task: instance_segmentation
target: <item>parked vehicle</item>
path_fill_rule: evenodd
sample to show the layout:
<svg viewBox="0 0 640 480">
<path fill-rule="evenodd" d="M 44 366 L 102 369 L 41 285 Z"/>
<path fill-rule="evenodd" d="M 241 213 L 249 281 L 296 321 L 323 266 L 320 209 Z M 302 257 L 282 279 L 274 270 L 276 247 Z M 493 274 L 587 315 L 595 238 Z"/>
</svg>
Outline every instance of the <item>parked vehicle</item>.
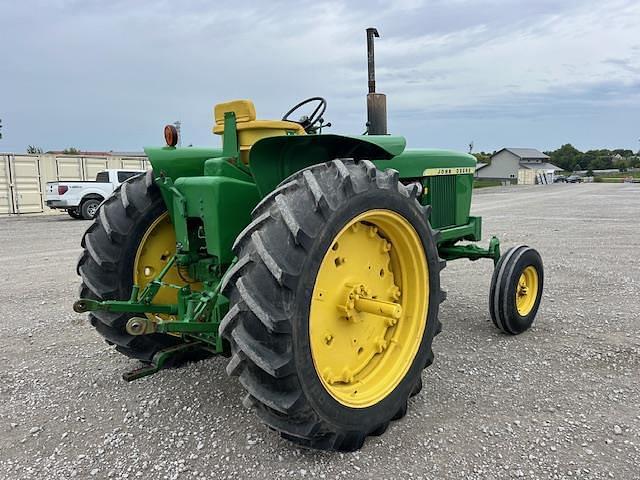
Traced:
<svg viewBox="0 0 640 480">
<path fill-rule="evenodd" d="M 554 183 L 566 183 L 567 181 L 567 177 L 563 175 L 556 175 L 554 179 Z"/>
<path fill-rule="evenodd" d="M 46 182 L 46 204 L 49 208 L 65 210 L 72 218 L 89 220 L 94 218 L 99 205 L 106 198 L 122 183 L 130 178 L 142 174 L 144 170 L 132 170 L 111 169 L 98 172 L 94 181 L 68 181 Z"/>
<path fill-rule="evenodd" d="M 566 178 L 566 182 L 569 183 L 581 183 L 583 182 L 583 178 L 581 176 L 577 175 L 570 175 L 570 176 Z"/>
</svg>

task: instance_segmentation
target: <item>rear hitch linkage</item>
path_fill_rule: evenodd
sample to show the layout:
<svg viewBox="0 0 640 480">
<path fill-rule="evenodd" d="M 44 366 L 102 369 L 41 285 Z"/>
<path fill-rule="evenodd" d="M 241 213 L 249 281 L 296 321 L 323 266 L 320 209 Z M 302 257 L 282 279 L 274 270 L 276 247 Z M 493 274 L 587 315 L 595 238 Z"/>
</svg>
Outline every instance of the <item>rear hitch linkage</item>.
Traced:
<svg viewBox="0 0 640 480">
<path fill-rule="evenodd" d="M 182 356 L 187 352 L 202 349 L 218 354 L 222 349 L 221 339 L 218 334 L 219 319 L 214 313 L 214 307 L 218 299 L 222 282 L 218 282 L 211 291 L 193 292 L 188 285 L 181 287 L 163 282 L 163 278 L 176 262 L 175 254 L 169 260 L 159 274 L 141 292 L 138 285 L 134 285 L 129 300 L 98 300 L 83 298 L 74 303 L 73 308 L 76 313 L 84 313 L 92 311 L 125 312 L 140 314 L 151 314 L 144 316 L 134 316 L 127 321 L 126 328 L 127 333 L 135 336 L 159 333 L 181 334 L 189 342 L 157 351 L 150 364 L 123 374 L 125 381 L 131 381 L 155 373 L 167 365 L 169 358 Z M 178 289 L 178 304 L 152 304 L 158 291 L 162 286 Z M 169 315 L 178 319 L 165 320 L 157 315 Z"/>
</svg>

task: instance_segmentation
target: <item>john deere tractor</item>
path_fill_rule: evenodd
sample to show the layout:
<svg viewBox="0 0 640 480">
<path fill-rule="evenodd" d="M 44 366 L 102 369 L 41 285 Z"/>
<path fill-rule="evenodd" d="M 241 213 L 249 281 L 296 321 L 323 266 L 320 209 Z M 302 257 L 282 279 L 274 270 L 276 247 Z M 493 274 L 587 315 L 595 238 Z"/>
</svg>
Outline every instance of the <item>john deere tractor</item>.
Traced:
<svg viewBox="0 0 640 480">
<path fill-rule="evenodd" d="M 175 127 L 165 127 L 166 146 L 145 149 L 153 169 L 122 184 L 102 205 L 82 240 L 83 253 L 77 269 L 82 278 L 81 297 L 74 305 L 76 312 L 89 312 L 90 324 L 121 353 L 143 361 L 143 367 L 124 375 L 127 381 L 148 375 L 180 359 L 217 354 L 228 356 L 227 374 L 238 377 L 247 394 L 245 401 L 270 428 L 299 445 L 322 449 L 348 451 L 360 448 L 367 436 L 383 434 L 390 422 L 405 415 L 408 398 L 420 392 L 422 370 L 433 363 L 432 340 L 442 330 L 437 311 L 445 298 L 439 275 L 447 260 L 489 258 L 496 264 L 489 294 L 490 317 L 505 334 L 517 335 L 530 327 L 538 309 L 543 287 L 543 268 L 539 253 L 525 245 L 514 246 L 501 255 L 498 238 L 492 238 L 487 248 L 481 248 L 481 218 L 469 215 L 476 160 L 472 155 L 442 150 L 405 148 L 405 138 L 386 134 L 386 98 L 375 90 L 373 66 L 373 29 L 368 29 L 369 81 L 367 134 L 361 135 L 323 134 L 326 101 L 318 96 L 299 103 L 280 120 L 257 120 L 254 104 L 245 99 L 215 105 L 213 133 L 222 137 L 222 148 L 178 148 Z M 296 117 L 305 108 L 308 116 Z"/>
</svg>

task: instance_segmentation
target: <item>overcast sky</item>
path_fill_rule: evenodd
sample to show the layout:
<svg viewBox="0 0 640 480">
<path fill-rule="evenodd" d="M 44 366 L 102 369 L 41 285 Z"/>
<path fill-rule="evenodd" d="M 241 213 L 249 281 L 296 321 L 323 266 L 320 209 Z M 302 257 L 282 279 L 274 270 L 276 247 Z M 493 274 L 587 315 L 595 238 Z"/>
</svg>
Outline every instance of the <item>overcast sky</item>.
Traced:
<svg viewBox="0 0 640 480">
<path fill-rule="evenodd" d="M 163 144 L 162 126 L 179 119 L 183 125 L 183 144 L 212 145 L 220 141 L 211 133 L 213 104 L 231 99 L 252 98 L 260 118 L 278 118 L 299 99 L 320 94 L 328 100 L 327 118 L 339 133 L 362 133 L 365 121 L 366 69 L 365 27 L 376 26 L 382 35 L 376 44 L 378 90 L 387 94 L 390 133 L 405 135 L 411 146 L 465 149 L 473 139 L 476 151 L 489 151 L 506 146 L 553 149 L 568 141 L 579 148 L 616 147 L 638 149 L 640 136 L 640 1 L 636 0 L 512 0 L 289 1 L 198 1 L 0 0 L 0 115 L 3 125 L 0 151 L 24 151 L 29 143 L 47 150 L 72 146 L 87 150 L 140 150 L 143 145 Z"/>
</svg>

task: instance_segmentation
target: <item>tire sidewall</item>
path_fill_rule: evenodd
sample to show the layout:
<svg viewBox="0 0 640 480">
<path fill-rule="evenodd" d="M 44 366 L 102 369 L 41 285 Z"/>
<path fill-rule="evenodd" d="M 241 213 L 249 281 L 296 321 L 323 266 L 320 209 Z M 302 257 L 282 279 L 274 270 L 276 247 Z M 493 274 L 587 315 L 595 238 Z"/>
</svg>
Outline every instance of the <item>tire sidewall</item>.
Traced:
<svg viewBox="0 0 640 480">
<path fill-rule="evenodd" d="M 501 295 L 498 308 L 502 309 L 502 317 L 505 329 L 512 334 L 518 334 L 523 332 L 530 328 L 536 316 L 541 301 L 544 281 L 544 273 L 541 258 L 536 250 L 526 247 L 526 249 L 522 254 L 514 256 L 504 264 L 504 276 L 499 286 Z M 530 266 L 534 267 L 538 276 L 538 289 L 535 301 L 531 310 L 528 314 L 523 316 L 518 312 L 516 300 L 517 296 L 517 290 L 519 279 L 523 271 Z"/>
<path fill-rule="evenodd" d="M 306 397 L 316 412 L 323 420 L 341 430 L 350 429 L 358 431 L 374 427 L 388 421 L 404 405 L 428 360 L 431 350 L 431 343 L 435 334 L 440 293 L 439 276 L 439 259 L 433 234 L 425 218 L 422 210 L 414 200 L 409 199 L 398 191 L 382 189 L 372 189 L 360 194 L 356 194 L 332 213 L 325 223 L 326 227 L 316 239 L 304 264 L 298 287 L 295 292 L 297 308 L 293 316 L 296 320 L 292 325 L 294 359 L 299 380 Z M 309 334 L 309 318 L 312 296 L 321 262 L 340 231 L 348 222 L 360 214 L 373 209 L 386 209 L 399 214 L 412 225 L 420 237 L 428 264 L 429 300 L 426 325 L 418 352 L 405 376 L 391 393 L 377 404 L 363 408 L 350 408 L 336 401 L 322 384 L 314 365 L 311 350 Z"/>
</svg>

